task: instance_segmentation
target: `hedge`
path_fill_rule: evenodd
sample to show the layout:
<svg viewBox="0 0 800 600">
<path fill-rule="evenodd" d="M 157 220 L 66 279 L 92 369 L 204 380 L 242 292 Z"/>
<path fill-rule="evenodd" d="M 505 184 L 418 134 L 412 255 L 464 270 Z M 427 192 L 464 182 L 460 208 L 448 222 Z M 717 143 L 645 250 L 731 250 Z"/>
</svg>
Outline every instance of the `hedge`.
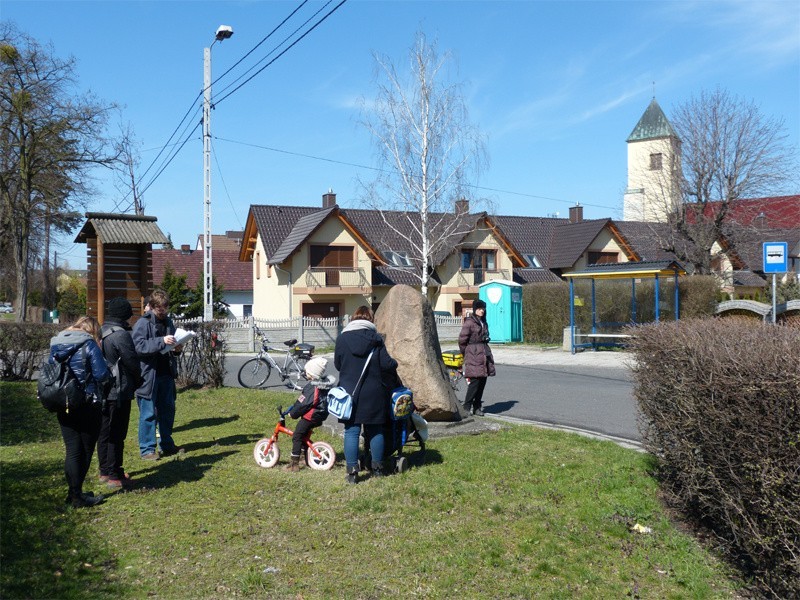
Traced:
<svg viewBox="0 0 800 600">
<path fill-rule="evenodd" d="M 635 395 L 642 417 L 641 427 L 645 448 L 659 460 L 659 475 L 666 489 L 690 515 L 711 528 L 723 542 L 722 546 L 736 562 L 740 563 L 765 595 L 783 598 L 796 598 L 800 589 L 800 370 L 798 366 L 800 331 L 794 328 L 726 319 L 695 319 L 676 323 L 644 326 L 632 329 L 634 336 L 630 347 L 635 355 Z"/>
</svg>

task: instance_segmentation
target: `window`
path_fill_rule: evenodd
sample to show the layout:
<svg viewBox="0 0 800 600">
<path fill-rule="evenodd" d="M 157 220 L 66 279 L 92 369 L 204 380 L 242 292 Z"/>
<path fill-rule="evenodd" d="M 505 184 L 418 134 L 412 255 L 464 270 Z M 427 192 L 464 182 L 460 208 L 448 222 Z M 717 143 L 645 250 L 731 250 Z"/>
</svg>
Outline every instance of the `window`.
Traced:
<svg viewBox="0 0 800 600">
<path fill-rule="evenodd" d="M 244 305 L 243 306 L 243 318 L 251 317 L 252 315 L 252 305 L 250 304 L 246 304 Z"/>
<path fill-rule="evenodd" d="M 392 265 L 400 267 L 411 267 L 411 262 L 406 252 L 402 252 L 386 251 L 386 258 Z"/>
<path fill-rule="evenodd" d="M 461 268 L 464 270 L 487 270 L 491 271 L 496 269 L 496 250 L 466 249 L 461 252 Z"/>
<path fill-rule="evenodd" d="M 590 265 L 597 264 L 609 264 L 618 263 L 618 253 L 614 252 L 591 252 L 591 250 L 588 254 L 588 262 Z"/>
<path fill-rule="evenodd" d="M 352 246 L 324 246 L 312 245 L 310 248 L 310 268 L 352 268 L 354 262 L 353 258 L 354 250 Z"/>
<path fill-rule="evenodd" d="M 260 279 L 260 252 L 256 252 L 255 257 L 255 263 L 256 279 Z"/>
<path fill-rule="evenodd" d="M 650 170 L 662 170 L 662 159 L 663 157 L 661 153 L 650 154 Z"/>
<path fill-rule="evenodd" d="M 534 254 L 525 254 L 524 256 L 527 262 L 529 267 L 534 268 L 541 268 L 541 263 Z"/>
</svg>

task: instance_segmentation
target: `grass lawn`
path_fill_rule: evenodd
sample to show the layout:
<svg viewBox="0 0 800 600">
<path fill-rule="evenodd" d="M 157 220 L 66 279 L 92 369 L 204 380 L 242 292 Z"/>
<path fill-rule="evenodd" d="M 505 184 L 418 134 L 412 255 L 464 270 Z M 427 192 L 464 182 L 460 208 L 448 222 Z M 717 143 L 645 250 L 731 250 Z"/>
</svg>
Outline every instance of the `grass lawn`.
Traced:
<svg viewBox="0 0 800 600">
<path fill-rule="evenodd" d="M 112 494 L 101 507 L 77 510 L 64 507 L 63 445 L 56 419 L 37 404 L 33 383 L 0 383 L 1 534 L 0 593 L 1 598 L 381 598 L 719 598 L 735 596 L 736 589 L 727 568 L 669 522 L 659 505 L 649 456 L 569 434 L 514 425 L 496 433 L 429 441 L 425 463 L 402 474 L 348 486 L 344 480 L 342 440 L 318 431 L 317 438 L 331 442 L 339 455 L 334 471 L 318 472 L 305 468 L 296 474 L 258 467 L 252 457 L 253 444 L 274 427 L 277 404 L 289 405 L 292 394 L 235 389 L 183 392 L 178 398 L 175 438 L 187 454 L 148 464 L 138 459 L 136 412 L 135 406 L 126 451 L 126 468 L 139 484 L 133 492 Z M 94 460 L 85 489 L 103 493 Z M 291 441 L 281 438 L 281 466 L 286 463 Z M 650 535 L 630 531 L 636 523 L 652 528 Z"/>
</svg>

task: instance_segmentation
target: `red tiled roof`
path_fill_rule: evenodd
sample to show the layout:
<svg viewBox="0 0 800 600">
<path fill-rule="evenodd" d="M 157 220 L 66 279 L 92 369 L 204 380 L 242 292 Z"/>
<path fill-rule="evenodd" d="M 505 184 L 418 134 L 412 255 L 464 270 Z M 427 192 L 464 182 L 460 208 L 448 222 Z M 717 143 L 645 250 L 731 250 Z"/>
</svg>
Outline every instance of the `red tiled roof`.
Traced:
<svg viewBox="0 0 800 600">
<path fill-rule="evenodd" d="M 203 251 L 192 251 L 185 253 L 180 250 L 154 249 L 152 253 L 153 281 L 155 285 L 160 285 L 163 280 L 165 270 L 168 264 L 176 274 L 187 275 L 187 285 L 193 289 L 202 278 L 203 268 Z M 252 291 L 252 264 L 238 261 L 239 251 L 219 250 L 215 248 L 213 252 L 213 259 L 212 272 L 215 279 L 225 290 L 234 291 Z"/>
<path fill-rule="evenodd" d="M 748 226 L 752 225 L 760 228 L 783 229 L 791 229 L 800 227 L 800 195 L 783 196 L 735 200 L 729 203 L 726 219 L 737 224 Z M 708 217 L 712 217 L 719 211 L 722 204 L 718 202 L 713 202 L 706 205 L 703 214 Z M 694 220 L 692 211 L 687 211 L 687 220 Z"/>
</svg>

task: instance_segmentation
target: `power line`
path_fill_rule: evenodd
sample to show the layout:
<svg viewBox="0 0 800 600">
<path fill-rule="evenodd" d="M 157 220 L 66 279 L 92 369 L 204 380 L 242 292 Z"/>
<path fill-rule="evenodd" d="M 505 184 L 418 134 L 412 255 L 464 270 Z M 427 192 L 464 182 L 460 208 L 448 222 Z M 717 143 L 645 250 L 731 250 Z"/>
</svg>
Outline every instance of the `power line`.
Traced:
<svg viewBox="0 0 800 600">
<path fill-rule="evenodd" d="M 348 0 L 341 0 L 336 6 L 297 39 L 260 69 L 247 79 L 228 93 L 218 100 L 216 102 L 217 105 L 226 99 L 245 85 L 271 65 L 309 34 L 347 1 Z"/>
<path fill-rule="evenodd" d="M 379 172 L 388 173 L 393 172 L 380 168 L 323 157 L 274 148 L 272 147 L 217 137 L 218 140 L 231 143 L 298 157 L 337 164 Z M 502 189 L 485 187 L 476 185 L 466 184 L 464 186 L 474 189 L 531 198 L 564 203 L 574 205 L 575 201 L 568 200 Z M 585 206 L 615 210 L 619 207 L 582 202 L 581 206 Z"/>
<path fill-rule="evenodd" d="M 220 76 L 214 80 L 213 80 L 211 85 L 213 86 L 240 64 L 277 31 L 309 1 L 307 0 L 303 0 L 303 2 L 296 8 L 268 34 Z M 201 94 L 206 91 L 204 87 Z M 275 51 L 273 50 L 268 55 Z M 238 81 L 238 79 L 233 82 Z"/>
<path fill-rule="evenodd" d="M 232 211 L 240 227 L 244 230 L 244 227 L 233 203 L 223 175 L 216 151 L 213 142 L 213 137 L 211 142 L 215 163 L 221 180 L 226 193 L 227 198 Z"/>
<path fill-rule="evenodd" d="M 173 154 L 163 167 L 157 172 L 151 180 L 140 192 L 141 197 L 157 179 L 182 149 L 191 137 L 194 132 L 200 127 L 200 123 L 197 123 L 196 125 L 180 146 Z"/>
</svg>

